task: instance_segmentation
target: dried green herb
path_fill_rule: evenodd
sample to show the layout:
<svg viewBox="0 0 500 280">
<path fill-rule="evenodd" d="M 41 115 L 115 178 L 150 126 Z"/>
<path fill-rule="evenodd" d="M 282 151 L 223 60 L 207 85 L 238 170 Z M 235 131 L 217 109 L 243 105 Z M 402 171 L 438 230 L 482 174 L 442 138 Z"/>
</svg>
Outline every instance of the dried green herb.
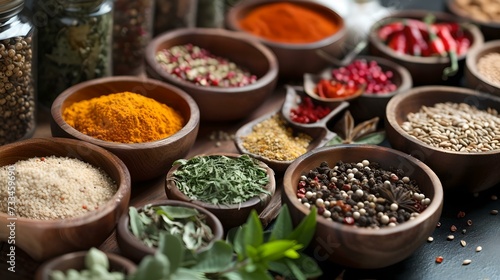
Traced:
<svg viewBox="0 0 500 280">
<path fill-rule="evenodd" d="M 182 240 L 187 249 L 196 250 L 209 244 L 214 237 L 211 229 L 206 223 L 206 216 L 200 213 L 197 209 L 193 208 L 178 206 L 155 206 L 147 205 L 138 210 L 134 207 L 129 207 L 130 229 L 135 236 L 144 242 L 148 247 L 159 247 L 160 235 L 163 231 L 173 235 L 178 235 Z"/>
<path fill-rule="evenodd" d="M 231 157 L 220 155 L 212 155 L 210 156 L 200 156 L 194 157 L 188 160 L 183 159 L 175 161 L 173 165 L 180 164 L 179 168 L 173 173 L 175 182 L 180 191 L 193 200 L 197 200 L 217 205 L 239 204 L 262 194 L 271 194 L 264 188 L 269 182 L 269 177 L 265 169 L 248 155 L 242 155 L 238 157 Z"/>
<path fill-rule="evenodd" d="M 41 0 L 36 3 L 34 15 L 38 29 L 38 88 L 39 100 L 42 105 L 50 108 L 53 101 L 60 93 L 69 87 L 84 81 L 111 75 L 111 58 L 112 26 L 113 18 L 112 0 L 89 0 L 81 1 L 71 0 L 65 1 Z"/>
</svg>

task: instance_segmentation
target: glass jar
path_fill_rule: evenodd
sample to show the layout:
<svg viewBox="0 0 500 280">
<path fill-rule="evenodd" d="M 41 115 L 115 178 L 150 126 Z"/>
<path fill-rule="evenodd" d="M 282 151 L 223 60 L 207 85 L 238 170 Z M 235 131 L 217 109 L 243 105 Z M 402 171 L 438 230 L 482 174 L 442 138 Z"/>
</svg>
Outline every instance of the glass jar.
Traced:
<svg viewBox="0 0 500 280">
<path fill-rule="evenodd" d="M 154 36 L 158 35 L 167 31 L 174 29 L 186 27 L 195 27 L 196 21 L 196 14 L 197 4 L 198 0 L 156 0 L 154 20 L 154 28 L 153 32 Z"/>
<path fill-rule="evenodd" d="M 22 139 L 31 137 L 34 133 L 36 121 L 35 120 L 36 99 L 35 84 L 35 70 L 33 66 L 33 47 L 34 27 L 24 15 L 20 14 L 24 4 L 24 0 L 0 1 L 0 145 L 2 145 Z"/>
<path fill-rule="evenodd" d="M 198 0 L 197 14 L 196 21 L 196 27 L 213 28 L 224 28 L 225 6 L 225 0 Z"/>
<path fill-rule="evenodd" d="M 142 73 L 145 47 L 150 41 L 152 37 L 153 19 L 155 0 L 114 0 L 113 42 L 113 75 L 136 75 Z"/>
<path fill-rule="evenodd" d="M 38 30 L 38 100 L 43 107 L 50 108 L 54 100 L 61 92 L 70 87 L 81 82 L 112 75 L 112 40 L 113 4 L 112 0 L 40 0 L 34 6 L 33 21 Z"/>
</svg>

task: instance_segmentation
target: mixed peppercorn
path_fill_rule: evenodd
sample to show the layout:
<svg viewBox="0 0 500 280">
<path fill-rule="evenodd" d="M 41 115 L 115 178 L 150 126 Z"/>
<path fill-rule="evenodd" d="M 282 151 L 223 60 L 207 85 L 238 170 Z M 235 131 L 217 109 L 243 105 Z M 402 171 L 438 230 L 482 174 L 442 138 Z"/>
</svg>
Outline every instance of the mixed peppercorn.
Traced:
<svg viewBox="0 0 500 280">
<path fill-rule="evenodd" d="M 327 162 L 323 162 L 316 168 L 301 176 L 297 186 L 297 197 L 301 203 L 307 207 L 314 205 L 318 208 L 318 214 L 330 220 L 349 225 L 372 228 L 378 228 L 388 226 L 395 226 L 418 216 L 431 202 L 430 198 L 426 198 L 419 188 L 416 181 L 404 175 L 401 169 L 390 168 L 386 170 L 382 169 L 378 163 L 365 160 L 357 163 L 345 163 L 340 161 L 331 169 Z"/>
<path fill-rule="evenodd" d="M 166 72 L 186 81 L 202 86 L 229 87 L 242 87 L 256 82 L 257 77 L 251 74 L 234 63 L 225 58 L 219 57 L 200 47 L 189 44 L 172 47 L 168 49 L 159 50 L 156 54 L 156 60 Z"/>
</svg>

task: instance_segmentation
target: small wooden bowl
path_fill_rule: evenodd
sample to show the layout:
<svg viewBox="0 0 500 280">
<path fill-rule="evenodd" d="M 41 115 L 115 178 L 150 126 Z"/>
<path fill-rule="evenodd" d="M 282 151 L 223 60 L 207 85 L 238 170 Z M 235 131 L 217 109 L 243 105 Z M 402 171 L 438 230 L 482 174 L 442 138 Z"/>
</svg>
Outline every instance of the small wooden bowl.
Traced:
<svg viewBox="0 0 500 280">
<path fill-rule="evenodd" d="M 416 218 L 392 227 L 386 227 L 375 229 L 350 226 L 325 219 L 321 216 L 317 217 L 315 234 L 309 247 L 319 256 L 326 257 L 332 262 L 348 267 L 360 269 L 372 269 L 385 267 L 396 263 L 408 257 L 420 246 L 424 243 L 434 230 L 441 214 L 443 203 L 443 192 L 441 184 L 438 178 L 430 168 L 418 160 L 404 153 L 388 148 L 371 145 L 339 145 L 339 146 L 319 148 L 300 157 L 291 164 L 284 174 L 283 184 L 282 201 L 288 205 L 295 226 L 311 211 L 297 199 L 297 185 L 302 175 L 326 162 L 332 167 L 339 161 L 348 162 L 359 162 L 366 159 L 372 162 L 378 162 L 382 168 L 386 169 L 392 166 L 402 168 L 410 178 L 417 180 L 422 193 L 432 201 L 429 206 Z"/>
<path fill-rule="evenodd" d="M 414 138 L 401 128 L 401 124 L 407 120 L 407 114 L 419 111 L 422 106 L 432 106 L 437 103 L 449 102 L 458 103 L 465 103 L 473 105 L 482 111 L 489 107 L 500 111 L 500 98 L 487 94 L 464 88 L 440 86 L 426 86 L 414 88 L 391 99 L 387 105 L 386 116 L 386 127 L 387 137 L 392 147 L 396 149 L 412 155 L 427 164 L 439 177 L 445 190 L 457 189 L 472 192 L 482 191 L 494 186 L 500 182 L 500 149 L 486 152 L 457 152 L 439 149 Z"/>
<path fill-rule="evenodd" d="M 36 271 L 35 280 L 51 280 L 50 274 L 54 271 L 66 271 L 70 269 L 74 269 L 78 271 L 86 268 L 85 263 L 85 257 L 88 252 L 86 251 L 81 251 L 77 252 L 68 253 L 63 255 L 47 261 L 40 266 Z M 130 275 L 136 271 L 136 265 L 131 261 L 119 255 L 105 252 L 105 253 L 108 258 L 110 267 L 110 271 L 115 272 L 122 272 L 126 275 Z"/>
<path fill-rule="evenodd" d="M 278 71 L 278 65 L 275 55 L 265 46 L 241 33 L 220 29 L 194 28 L 180 28 L 160 35 L 153 39 L 148 45 L 145 52 L 145 58 L 146 72 L 149 77 L 167 82 L 184 90 L 195 100 L 199 107 L 202 121 L 229 121 L 241 119 L 247 116 L 257 109 L 276 87 Z M 216 55 L 230 60 L 257 76 L 257 82 L 241 87 L 217 87 L 201 86 L 180 79 L 166 72 L 156 60 L 156 53 L 161 50 L 190 43 L 205 49 Z"/>
<path fill-rule="evenodd" d="M 157 250 L 156 248 L 152 248 L 147 246 L 132 233 L 129 228 L 130 221 L 128 213 L 124 213 L 120 218 L 117 225 L 117 240 L 122 254 L 128 258 L 138 263 L 146 256 L 155 254 Z M 206 209 L 196 204 L 178 200 L 163 200 L 155 202 L 149 204 L 153 206 L 162 206 L 166 205 L 173 206 L 179 206 L 193 208 L 206 216 L 207 225 L 211 228 L 214 237 L 213 241 L 220 240 L 224 237 L 224 231 L 221 222 L 216 216 Z M 205 248 L 201 248 L 196 252 L 201 252 Z"/>
<path fill-rule="evenodd" d="M 266 169 L 269 179 L 269 183 L 264 187 L 270 194 L 262 194 L 238 205 L 239 204 L 225 205 L 217 205 L 197 200 L 193 200 L 180 191 L 176 185 L 174 179 L 174 172 L 180 167 L 177 165 L 173 166 L 169 171 L 166 177 L 165 190 L 166 194 L 169 199 L 178 200 L 191 203 L 197 205 L 206 209 L 215 215 L 221 222 L 225 230 L 227 230 L 241 225 L 245 223 L 252 209 L 255 209 L 259 213 L 263 211 L 270 202 L 276 188 L 276 184 L 273 170 L 267 166 L 264 162 L 259 162 L 260 166 Z M 206 156 L 221 155 L 231 157 L 237 157 L 241 156 L 240 154 L 230 153 L 215 153 L 211 154 L 198 155 L 201 156 Z"/>
<path fill-rule="evenodd" d="M 71 139 L 51 138 L 35 138 L 17 142 L 0 147 L 0 166 L 10 165 L 18 161 L 36 157 L 58 156 L 76 158 L 100 168 L 104 171 L 116 182 L 118 189 L 114 196 L 107 202 L 97 209 L 85 215 L 67 219 L 51 220 L 38 220 L 19 217 L 15 221 L 16 230 L 15 237 L 16 245 L 37 261 L 45 260 L 59 255 L 77 250 L 82 250 L 98 246 L 111 234 L 120 216 L 126 211 L 130 197 L 131 189 L 130 175 L 124 163 L 107 150 L 86 142 Z M 7 241 L 10 235 L 10 229 L 3 225 L 0 229 L 0 240 Z M 13 221 L 7 213 L 0 213 L 0 223 L 6 225 Z"/>
<path fill-rule="evenodd" d="M 294 160 L 285 161 L 281 161 L 267 158 L 260 155 L 249 152 L 243 145 L 243 138 L 252 133 L 254 126 L 272 117 L 277 114 L 282 114 L 281 110 L 273 112 L 251 121 L 239 128 L 235 134 L 235 145 L 239 152 L 243 154 L 247 154 L 256 159 L 263 162 L 278 174 L 283 174 L 288 167 Z M 322 122 L 316 125 L 309 126 L 292 122 L 287 123 L 296 133 L 304 133 L 312 137 L 312 142 L 308 145 L 307 152 L 323 146 L 336 135 L 335 133 L 326 128 L 326 123 Z"/>
<path fill-rule="evenodd" d="M 453 15 L 441 12 L 418 10 L 404 10 L 395 12 L 388 16 L 381 19 L 373 24 L 368 35 L 369 43 L 369 52 L 371 55 L 383 57 L 407 69 L 410 73 L 415 85 L 441 84 L 458 82 L 461 76 L 461 73 L 467 52 L 457 57 L 459 64 L 459 71 L 456 75 L 445 80 L 442 79 L 444 69 L 450 66 L 451 62 L 450 57 L 421 57 L 397 53 L 387 46 L 378 38 L 377 31 L 380 27 L 396 18 L 400 19 L 403 18 L 422 19 L 427 15 L 431 13 L 435 16 L 437 22 L 462 22 L 460 19 Z M 468 25 L 464 27 L 465 35 L 472 41 L 469 50 L 474 48 L 483 44 L 484 40 L 483 36 L 479 28 L 473 25 Z"/>
<path fill-rule="evenodd" d="M 165 170 L 171 167 L 174 161 L 187 155 L 194 143 L 199 129 L 200 115 L 199 109 L 196 103 L 190 96 L 180 89 L 160 81 L 144 78 L 129 76 L 117 76 L 91 80 L 72 86 L 59 95 L 54 102 L 51 109 L 51 131 L 53 136 L 79 139 L 102 147 L 112 152 L 122 160 L 130 171 L 131 177 L 134 182 L 152 179 L 164 174 Z M 70 126 L 62 117 L 63 112 L 67 107 L 76 102 L 100 96 L 125 91 L 134 92 L 154 99 L 171 107 L 179 112 L 185 120 L 185 125 L 176 133 L 166 138 L 157 141 L 131 144 L 105 141 L 87 135 Z"/>
<path fill-rule="evenodd" d="M 250 36 L 258 40 L 270 48 L 275 54 L 277 58 L 279 66 L 279 75 L 280 79 L 294 79 L 301 78 L 304 73 L 315 73 L 320 71 L 327 66 L 327 62 L 318 54 L 318 50 L 322 50 L 336 57 L 340 56 L 343 52 L 347 34 L 347 30 L 344 23 L 344 19 L 337 13 L 330 8 L 316 1 L 298 0 L 287 1 L 279 0 L 255 0 L 253 1 L 242 1 L 230 9 L 227 14 L 226 21 L 226 25 L 229 29 L 244 32 Z M 309 8 L 322 14 L 336 22 L 339 27 L 338 31 L 325 39 L 311 43 L 298 44 L 274 42 L 254 35 L 242 29 L 238 22 L 251 11 L 256 8 L 273 2 L 291 2 Z"/>
<path fill-rule="evenodd" d="M 470 88 L 479 91 L 492 94 L 493 95 L 500 96 L 500 84 L 494 84 L 489 81 L 478 71 L 477 66 L 478 61 L 484 56 L 490 53 L 500 53 L 500 40 L 496 40 L 485 43 L 483 46 L 474 49 L 469 52 L 466 59 L 465 77 L 466 85 Z"/>
<path fill-rule="evenodd" d="M 486 41 L 495 40 L 500 39 L 500 22 L 486 21 L 481 21 L 474 18 L 470 15 L 470 11 L 462 9 L 456 2 L 456 0 L 447 0 L 445 4 L 448 11 L 453 14 L 465 20 L 473 23 L 479 27 Z"/>
</svg>

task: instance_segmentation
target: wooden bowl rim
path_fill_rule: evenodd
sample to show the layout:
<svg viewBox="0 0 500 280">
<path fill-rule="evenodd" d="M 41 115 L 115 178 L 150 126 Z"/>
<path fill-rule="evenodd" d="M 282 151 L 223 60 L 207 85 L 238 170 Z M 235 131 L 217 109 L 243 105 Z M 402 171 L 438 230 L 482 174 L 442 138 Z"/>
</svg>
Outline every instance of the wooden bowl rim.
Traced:
<svg viewBox="0 0 500 280">
<path fill-rule="evenodd" d="M 41 143 L 50 143 L 53 145 L 78 146 L 84 146 L 89 149 L 104 156 L 110 164 L 116 168 L 120 182 L 116 182 L 118 187 L 116 193 L 106 202 L 97 209 L 89 212 L 85 214 L 65 219 L 45 220 L 33 219 L 22 217 L 16 217 L 16 221 L 24 224 L 35 225 L 39 228 L 52 228 L 57 229 L 70 228 L 84 225 L 96 221 L 109 214 L 115 211 L 119 204 L 124 198 L 129 200 L 131 191 L 131 178 L 128 170 L 124 163 L 117 156 L 105 149 L 91 143 L 75 139 L 61 138 L 32 138 L 5 145 L 0 147 L 0 155 L 4 150 L 17 149 L 27 146 L 31 146 L 35 147 Z M 6 213 L 0 213 L 0 219 L 8 219 L 10 216 Z"/>
<path fill-rule="evenodd" d="M 161 200 L 157 200 L 136 206 L 137 209 L 141 209 L 148 205 L 155 206 L 163 206 L 167 205 L 172 206 L 181 206 L 195 209 L 207 216 L 207 220 L 213 221 L 214 226 L 211 227 L 214 238 L 210 242 L 210 244 L 223 238 L 224 234 L 223 226 L 220 220 L 212 213 L 202 206 L 192 203 L 184 201 L 169 199 L 163 199 Z M 118 221 L 116 233 L 127 246 L 131 247 L 135 250 L 145 254 L 153 254 L 158 250 L 155 248 L 148 247 L 131 232 L 128 227 L 130 219 L 128 211 L 122 215 Z M 195 251 L 200 252 L 206 250 L 206 247 L 202 247 Z"/>
<path fill-rule="evenodd" d="M 394 97 L 388 102 L 386 109 L 386 118 L 388 123 L 399 135 L 403 136 L 406 140 L 411 142 L 426 149 L 431 150 L 436 153 L 447 154 L 464 157 L 469 156 L 474 157 L 478 157 L 486 155 L 491 155 L 500 154 L 500 149 L 481 152 L 459 152 L 440 149 L 425 143 L 425 142 L 415 139 L 402 129 L 400 124 L 396 120 L 396 113 L 400 107 L 400 103 L 409 98 L 430 92 L 438 92 L 441 94 L 451 94 L 455 96 L 460 95 L 468 97 L 477 97 L 481 102 L 494 101 L 500 104 L 500 97 L 499 97 L 465 88 L 446 86 L 419 86 L 421 87 L 416 87 Z"/>
<path fill-rule="evenodd" d="M 444 12 L 415 9 L 413 10 L 401 10 L 394 12 L 389 15 L 378 20 L 372 25 L 368 34 L 368 39 L 376 48 L 389 57 L 411 63 L 423 65 L 444 64 L 449 64 L 450 60 L 448 56 L 444 57 L 428 57 L 416 56 L 405 54 L 399 54 L 395 52 L 382 42 L 377 36 L 377 29 L 386 22 L 390 21 L 395 18 L 422 18 L 428 14 L 433 14 L 437 20 L 444 20 L 456 22 L 466 22 L 454 14 Z M 477 26 L 468 24 L 464 28 L 465 32 L 469 33 L 472 39 L 471 45 L 467 51 L 456 58 L 459 60 L 465 59 L 470 50 L 483 44 L 484 42 L 484 37 Z"/>
<path fill-rule="evenodd" d="M 191 132 L 196 129 L 200 121 L 200 112 L 197 104 L 192 97 L 181 89 L 172 85 L 154 79 L 132 76 L 115 76 L 95 79 L 77 84 L 63 91 L 54 101 L 51 108 L 51 112 L 52 118 L 56 125 L 73 137 L 108 149 L 117 150 L 152 149 L 167 145 L 175 142 L 181 140 Z M 85 134 L 79 131 L 67 123 L 62 116 L 62 106 L 66 99 L 75 93 L 90 86 L 100 85 L 110 83 L 118 83 L 121 82 L 129 82 L 141 84 L 151 84 L 165 89 L 177 95 L 183 99 L 189 107 L 191 114 L 189 118 L 182 128 L 172 135 L 155 141 L 138 143 L 122 143 L 102 140 Z M 112 94 L 110 93 L 104 93 L 101 95 Z"/>
<path fill-rule="evenodd" d="M 262 88 L 274 82 L 278 75 L 278 60 L 272 51 L 263 44 L 253 39 L 241 32 L 234 31 L 217 28 L 208 28 L 192 27 L 190 28 L 180 28 L 165 32 L 152 39 L 150 43 L 146 46 L 145 54 L 145 61 L 150 72 L 152 70 L 163 79 L 170 83 L 178 85 L 189 90 L 201 91 L 205 94 L 211 94 L 215 95 L 226 94 L 231 94 L 231 95 L 254 91 Z M 184 80 L 175 77 L 167 73 L 155 60 L 155 53 L 158 48 L 163 42 L 184 36 L 210 36 L 211 40 L 220 39 L 236 41 L 240 41 L 245 43 L 259 52 L 265 57 L 269 65 L 269 67 L 264 75 L 258 78 L 255 83 L 240 87 L 218 87 L 200 86 Z"/>
<path fill-rule="evenodd" d="M 230 29 L 242 32 L 255 39 L 260 41 L 269 46 L 276 48 L 294 50 L 312 50 L 324 47 L 338 41 L 342 38 L 346 36 L 347 32 L 344 19 L 341 15 L 331 8 L 317 1 L 297 0 L 293 0 L 285 1 L 305 6 L 315 6 L 315 7 L 331 14 L 339 28 L 335 33 L 319 41 L 308 43 L 296 43 L 298 44 L 276 42 L 268 39 L 251 34 L 240 27 L 238 23 L 239 19 L 238 16 L 241 12 L 249 10 L 259 6 L 270 4 L 274 2 L 285 2 L 281 0 L 255 0 L 253 1 L 242 1 L 228 10 L 226 18 L 226 24 Z"/>
<path fill-rule="evenodd" d="M 237 210 L 241 209 L 252 208 L 261 203 L 268 204 L 275 193 L 276 187 L 276 183 L 273 170 L 264 162 L 258 159 L 253 158 L 259 165 L 265 169 L 269 179 L 268 184 L 263 188 L 271 193 L 269 194 L 262 194 L 239 204 L 235 204 L 225 205 L 221 204 L 217 205 L 197 200 L 192 200 L 179 190 L 172 179 L 174 173 L 179 167 L 179 165 L 173 165 L 166 175 L 165 186 L 165 190 L 166 194 L 169 199 L 186 201 L 210 210 Z M 243 154 L 222 152 L 220 153 L 216 153 L 200 154 L 193 157 L 214 156 L 240 157 Z"/>
<path fill-rule="evenodd" d="M 310 157 L 314 157 L 318 153 L 329 152 L 333 153 L 338 150 L 355 150 L 357 149 L 366 150 L 366 154 L 370 154 L 370 150 L 379 150 L 384 151 L 389 155 L 393 157 L 399 157 L 403 158 L 425 172 L 433 184 L 434 195 L 428 207 L 418 215 L 415 219 L 409 220 L 394 227 L 385 227 L 377 229 L 350 226 L 324 219 L 317 219 L 317 222 L 333 230 L 344 232 L 347 234 L 353 234 L 367 236 L 379 237 L 387 235 L 392 235 L 411 230 L 424 222 L 439 211 L 440 215 L 443 203 L 444 193 L 442 185 L 437 175 L 423 162 L 409 155 L 394 149 L 375 145 L 357 145 L 341 144 L 341 145 L 322 147 L 307 153 L 301 156 L 289 166 L 285 173 L 283 181 L 284 189 L 284 193 L 288 198 L 293 206 L 306 216 L 310 210 L 305 208 L 297 198 L 292 185 L 286 183 L 296 183 L 291 181 L 292 174 L 300 163 Z"/>
</svg>

